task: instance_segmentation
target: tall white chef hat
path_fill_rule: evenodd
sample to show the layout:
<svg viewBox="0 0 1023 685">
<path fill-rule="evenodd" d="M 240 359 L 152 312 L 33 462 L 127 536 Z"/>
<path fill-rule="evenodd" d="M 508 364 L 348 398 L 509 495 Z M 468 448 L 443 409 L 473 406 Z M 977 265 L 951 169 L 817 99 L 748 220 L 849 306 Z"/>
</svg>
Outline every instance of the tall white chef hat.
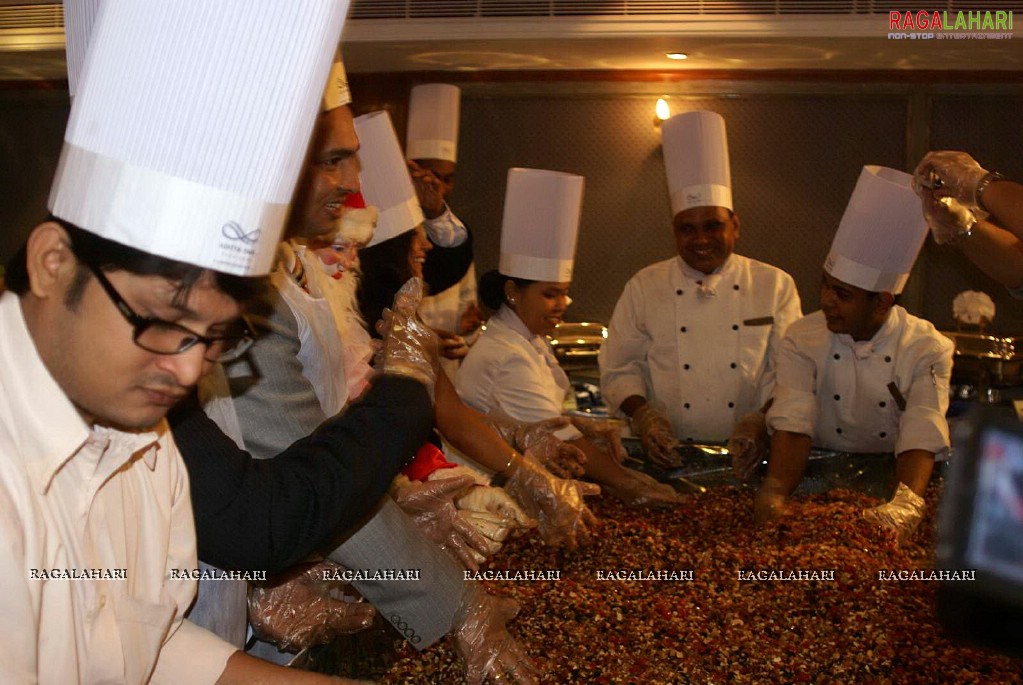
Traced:
<svg viewBox="0 0 1023 685">
<path fill-rule="evenodd" d="M 424 219 L 394 128 L 388 113 L 382 110 L 360 116 L 355 119 L 355 128 L 361 144 L 360 149 L 362 192 L 367 204 L 376 206 L 379 210 L 379 216 L 374 234 L 367 247 L 381 243 L 417 227 Z"/>
<path fill-rule="evenodd" d="M 868 165 L 863 168 L 836 233 L 824 265 L 825 271 L 838 280 L 871 292 L 901 293 L 928 232 L 919 201 L 911 187 L 912 175 L 886 167 Z"/>
<path fill-rule="evenodd" d="M 48 205 L 54 215 L 101 236 L 159 256 L 238 275 L 263 275 L 270 271 L 349 1 L 304 0 L 300 3 L 252 3 L 247 0 L 177 0 L 172 3 L 139 3 L 132 0 L 102 0 L 91 29 L 82 26 L 88 49 L 77 73 L 72 109 Z"/>
<path fill-rule="evenodd" d="M 417 85 L 411 89 L 406 140 L 406 158 L 411 160 L 420 159 L 438 159 L 456 162 L 460 106 L 460 89 L 455 85 L 434 83 Z"/>
<path fill-rule="evenodd" d="M 662 124 L 662 145 L 673 216 L 689 208 L 704 206 L 719 206 L 733 210 L 727 136 L 725 122 L 721 115 L 708 111 L 694 111 L 675 115 Z"/>
<path fill-rule="evenodd" d="M 573 174 L 539 169 L 511 168 L 508 173 L 501 235 L 499 272 L 505 276 L 540 281 L 567 282 L 571 280 L 579 225 L 585 177 Z"/>
</svg>

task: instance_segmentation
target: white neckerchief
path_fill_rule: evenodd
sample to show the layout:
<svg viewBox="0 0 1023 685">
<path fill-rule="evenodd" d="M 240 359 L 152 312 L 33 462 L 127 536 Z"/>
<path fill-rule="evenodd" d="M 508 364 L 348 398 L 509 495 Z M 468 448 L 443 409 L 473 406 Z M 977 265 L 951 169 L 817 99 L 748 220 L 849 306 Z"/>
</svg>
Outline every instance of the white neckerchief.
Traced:
<svg viewBox="0 0 1023 685">
<path fill-rule="evenodd" d="M 867 359 L 879 348 L 894 326 L 895 324 L 894 307 L 889 313 L 884 324 L 878 330 L 870 340 L 864 341 L 855 341 L 847 334 L 839 334 L 837 337 L 840 343 L 851 349 L 856 359 L 861 360 Z"/>
<path fill-rule="evenodd" d="M 731 254 L 727 260 L 710 274 L 706 274 L 691 267 L 684 260 L 680 258 L 681 269 L 684 276 L 697 284 L 697 294 L 703 298 L 709 298 L 717 296 L 717 286 L 722 278 L 723 272 L 731 261 Z"/>
</svg>

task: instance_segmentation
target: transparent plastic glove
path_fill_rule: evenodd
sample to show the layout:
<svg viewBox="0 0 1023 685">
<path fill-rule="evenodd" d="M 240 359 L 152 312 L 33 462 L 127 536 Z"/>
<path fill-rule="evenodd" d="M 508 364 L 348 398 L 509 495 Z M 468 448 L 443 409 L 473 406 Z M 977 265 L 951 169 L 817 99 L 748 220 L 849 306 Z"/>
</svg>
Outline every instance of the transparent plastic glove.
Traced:
<svg viewBox="0 0 1023 685">
<path fill-rule="evenodd" d="M 426 482 L 412 481 L 403 476 L 398 476 L 392 484 L 391 495 L 404 512 L 409 515 L 424 534 L 466 568 L 476 571 L 479 563 L 484 562 L 490 552 L 491 542 L 473 527 L 455 508 L 454 499 L 474 485 L 470 477 L 465 476 Z"/>
<path fill-rule="evenodd" d="M 306 648 L 331 642 L 340 635 L 353 633 L 371 627 L 375 612 L 371 604 L 360 601 L 348 601 L 332 596 L 336 581 L 324 580 L 324 571 L 339 571 L 342 567 L 330 562 L 321 562 L 305 567 L 278 584 L 265 586 L 251 586 L 248 598 L 248 616 L 254 632 L 259 638 L 272 643 L 286 651 L 294 653 Z"/>
<path fill-rule="evenodd" d="M 634 508 L 668 508 L 676 506 L 686 499 L 671 486 L 660 482 L 646 474 L 626 467 L 622 478 L 613 483 L 604 483 L 607 492 L 618 498 L 627 506 Z"/>
<path fill-rule="evenodd" d="M 556 478 L 541 465 L 528 453 L 515 458 L 505 488 L 530 516 L 538 521 L 540 534 L 545 543 L 552 546 L 564 546 L 572 550 L 589 543 L 592 529 L 598 520 L 583 502 L 583 496 L 600 494 L 600 487 L 594 484 L 573 480 Z"/>
<path fill-rule="evenodd" d="M 938 198 L 934 192 L 925 189 L 922 194 L 923 213 L 935 242 L 940 245 L 954 243 L 972 230 L 977 220 L 976 216 L 965 206 L 956 199 L 948 197 Z"/>
<path fill-rule="evenodd" d="M 982 167 L 968 153 L 957 151 L 933 151 L 924 156 L 914 172 L 914 187 L 919 193 L 928 188 L 933 189 L 939 197 L 950 197 L 969 208 L 975 208 L 980 206 L 976 191 L 980 182 L 989 172 Z"/>
<path fill-rule="evenodd" d="M 759 526 L 786 515 L 789 511 L 787 496 L 775 480 L 768 478 L 763 483 L 757 493 L 754 502 L 754 523 Z"/>
<path fill-rule="evenodd" d="M 621 441 L 619 426 L 616 422 L 604 419 L 576 417 L 572 417 L 572 424 L 592 443 L 609 454 L 616 463 L 624 463 L 628 455 Z"/>
<path fill-rule="evenodd" d="M 376 327 L 383 339 L 377 358 L 376 366 L 382 373 L 407 376 L 422 382 L 433 397 L 433 390 L 439 367 L 437 338 L 433 331 L 418 318 L 417 310 L 423 295 L 423 281 L 418 278 L 412 278 L 402 286 L 396 295 L 391 309 L 385 309 L 382 320 Z"/>
<path fill-rule="evenodd" d="M 634 412 L 630 420 L 631 429 L 641 440 L 644 452 L 649 460 L 654 464 L 663 468 L 674 468 L 680 466 L 681 460 L 679 451 L 681 444 L 675 435 L 673 427 L 664 412 L 647 403 Z"/>
<path fill-rule="evenodd" d="M 464 661 L 466 668 L 466 680 L 469 685 L 480 685 L 488 678 L 495 682 L 507 682 L 522 685 L 532 685 L 538 682 L 538 672 L 522 648 L 508 632 L 506 624 L 517 615 L 519 607 L 515 600 L 490 595 L 477 583 L 467 582 L 460 605 L 456 613 L 451 634 L 455 650 Z"/>
<path fill-rule="evenodd" d="M 432 481 L 468 475 L 474 479 L 476 485 L 469 488 L 467 492 L 453 500 L 461 518 L 472 526 L 488 540 L 488 556 L 492 556 L 499 551 L 504 540 L 511 534 L 517 535 L 529 529 L 537 526 L 537 522 L 528 516 L 502 488 L 490 487 L 484 475 L 463 465 L 452 468 L 439 469 L 430 474 L 427 480 Z"/>
<path fill-rule="evenodd" d="M 898 487 L 893 497 L 890 501 L 879 506 L 864 510 L 864 516 L 880 525 L 893 531 L 896 535 L 899 544 L 906 542 L 913 534 L 923 518 L 925 506 L 925 500 L 903 483 L 899 483 Z"/>
<path fill-rule="evenodd" d="M 572 421 L 567 417 L 561 416 L 534 423 L 526 423 L 486 415 L 485 420 L 507 443 L 520 452 L 529 451 L 550 473 L 559 478 L 578 478 L 584 474 L 587 458 L 584 452 L 558 435 L 568 437 L 572 432 L 570 428 Z"/>
<path fill-rule="evenodd" d="M 727 448 L 730 455 L 733 472 L 737 479 L 745 481 L 750 478 L 758 465 L 769 456 L 770 448 L 769 438 L 766 425 L 766 415 L 758 410 L 743 415 L 734 426 L 732 434 L 728 441 Z"/>
</svg>

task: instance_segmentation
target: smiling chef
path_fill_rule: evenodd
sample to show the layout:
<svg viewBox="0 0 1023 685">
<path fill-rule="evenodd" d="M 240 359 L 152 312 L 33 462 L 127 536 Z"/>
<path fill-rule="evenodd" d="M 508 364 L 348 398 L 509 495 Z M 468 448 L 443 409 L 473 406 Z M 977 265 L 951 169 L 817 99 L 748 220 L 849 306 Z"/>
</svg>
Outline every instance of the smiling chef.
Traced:
<svg viewBox="0 0 1023 685">
<path fill-rule="evenodd" d="M 801 480 L 812 445 L 845 452 L 895 453 L 897 489 L 890 501 L 866 512 L 904 540 L 916 529 L 924 509 L 923 497 L 936 455 L 948 449 L 949 436 L 945 413 L 948 407 L 953 344 L 930 323 L 907 313 L 894 299 L 902 291 L 928 230 L 907 174 L 886 167 L 864 166 L 825 261 L 821 287 L 821 309 L 792 325 L 778 354 L 776 393 L 766 421 L 773 433 L 767 477 L 756 498 L 755 513 L 760 522 L 785 512 L 784 500 Z"/>
<path fill-rule="evenodd" d="M 779 268 L 733 253 L 740 231 L 740 220 L 733 207 L 725 121 L 717 112 L 695 111 L 676 115 L 663 124 L 662 141 L 670 195 L 677 256 L 644 268 L 629 280 L 615 308 L 600 356 L 602 392 L 609 406 L 630 417 L 633 432 L 641 439 L 648 458 L 662 466 L 677 465 L 679 440 L 695 442 L 728 441 L 738 420 L 751 415 L 763 433 L 763 406 L 772 393 L 774 375 L 773 356 L 787 326 L 801 316 L 800 302 L 793 279 Z"/>
</svg>

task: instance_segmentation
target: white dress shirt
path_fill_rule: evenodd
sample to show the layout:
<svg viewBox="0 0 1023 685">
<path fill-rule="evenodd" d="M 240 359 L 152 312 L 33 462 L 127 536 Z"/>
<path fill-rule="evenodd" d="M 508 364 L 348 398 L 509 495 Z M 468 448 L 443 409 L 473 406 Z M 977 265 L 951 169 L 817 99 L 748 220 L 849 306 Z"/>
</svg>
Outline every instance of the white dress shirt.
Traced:
<svg viewBox="0 0 1023 685">
<path fill-rule="evenodd" d="M 607 337 L 599 353 L 602 394 L 608 406 L 616 411 L 628 396 L 637 395 L 662 406 L 680 439 L 695 441 L 723 441 L 729 438 L 737 417 L 763 406 L 774 388 L 774 356 L 786 328 L 801 316 L 800 302 L 792 277 L 778 268 L 733 253 L 717 271 L 709 276 L 691 268 L 678 256 L 644 268 L 629 280 L 614 310 Z"/>
<path fill-rule="evenodd" d="M 468 233 L 463 223 L 451 210 L 449 206 L 445 203 L 443 212 L 435 218 L 424 220 L 424 226 L 430 240 L 439 247 L 447 248 L 459 246 L 467 239 Z"/>
<path fill-rule="evenodd" d="M 193 571 L 197 566 L 195 534 L 187 474 L 165 421 L 149 432 L 131 433 L 87 425 L 44 366 L 27 329 L 19 300 L 12 292 L 0 296 L 0 544 L 0 576 L 3 580 L 0 608 L 0 683 L 215 683 L 235 648 L 181 618 L 195 595 L 196 581 L 170 577 L 173 570 Z M 80 572 L 94 570 L 111 576 L 123 569 L 123 578 L 43 579 L 39 571 Z"/>
<path fill-rule="evenodd" d="M 954 344 L 936 330 L 931 323 L 908 314 L 902 307 L 895 306 L 882 327 L 870 341 L 854 342 L 849 336 L 830 333 L 822 312 L 814 312 L 792 326 L 779 351 L 775 400 L 767 416 L 769 428 L 808 435 L 815 446 L 847 452 L 900 453 L 916 448 L 942 455 L 950 443 L 945 413 L 949 403 L 949 388 Z"/>
</svg>

